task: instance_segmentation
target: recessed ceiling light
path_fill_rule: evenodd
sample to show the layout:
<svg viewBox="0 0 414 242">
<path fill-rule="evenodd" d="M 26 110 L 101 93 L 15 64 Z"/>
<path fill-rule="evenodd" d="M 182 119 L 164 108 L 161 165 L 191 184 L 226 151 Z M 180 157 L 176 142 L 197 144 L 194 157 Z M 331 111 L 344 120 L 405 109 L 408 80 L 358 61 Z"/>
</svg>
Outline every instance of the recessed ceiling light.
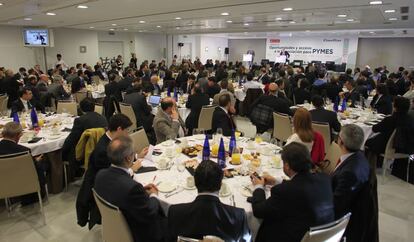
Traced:
<svg viewBox="0 0 414 242">
<path fill-rule="evenodd" d="M 310 30 L 306 30 L 305 32 L 312 32 Z"/>
<path fill-rule="evenodd" d="M 206 26 L 206 28 L 211 28 L 211 26 Z"/>
<path fill-rule="evenodd" d="M 27 18 L 29 17 L 23 19 L 26 21 L 31 21 L 33 19 L 31 18 Z"/>
<path fill-rule="evenodd" d="M 46 15 L 51 16 L 55 16 L 57 14 L 52 12 L 47 12 Z"/>
<path fill-rule="evenodd" d="M 249 26 L 249 23 L 244 23 L 244 26 Z"/>
<path fill-rule="evenodd" d="M 78 5 L 77 8 L 82 9 L 86 9 L 89 7 L 85 5 Z"/>
<path fill-rule="evenodd" d="M 230 20 L 225 21 L 228 23 L 232 23 L 234 21 Z"/>
<path fill-rule="evenodd" d="M 380 1 L 370 1 L 369 4 L 372 5 L 380 5 L 384 2 Z"/>
<path fill-rule="evenodd" d="M 348 16 L 345 14 L 338 14 L 337 17 L 344 18 Z"/>
<path fill-rule="evenodd" d="M 180 27 L 176 27 L 177 30 L 181 28 Z"/>
<path fill-rule="evenodd" d="M 390 21 L 394 21 L 398 20 L 398 19 L 394 17 L 392 18 L 387 19 Z"/>
<path fill-rule="evenodd" d="M 128 29 L 126 28 L 122 29 L 125 31 L 128 31 Z"/>
<path fill-rule="evenodd" d="M 113 26 L 117 26 L 117 24 L 113 23 L 115 24 L 110 24 Z"/>
<path fill-rule="evenodd" d="M 141 32 L 140 33 L 144 31 L 140 30 L 137 32 Z"/>
<path fill-rule="evenodd" d="M 228 16 L 230 14 L 228 12 L 224 12 L 220 14 L 223 16 Z"/>
<path fill-rule="evenodd" d="M 281 9 L 284 11 L 291 11 L 294 9 L 290 7 L 286 7 L 286 8 Z"/>
<path fill-rule="evenodd" d="M 244 32 L 244 34 L 248 34 L 248 32 Z"/>
<path fill-rule="evenodd" d="M 4 3 L 0 3 L 0 6 L 4 5 L 2 4 Z"/>
<path fill-rule="evenodd" d="M 397 11 L 394 9 L 389 9 L 384 11 L 386 13 L 394 13 Z"/>
<path fill-rule="evenodd" d="M 375 34 L 375 32 L 373 31 L 368 32 L 371 34 Z"/>
<path fill-rule="evenodd" d="M 139 23 L 144 24 L 142 23 L 146 23 L 146 21 L 142 20 L 140 20 Z"/>
<path fill-rule="evenodd" d="M 274 20 L 281 21 L 282 19 L 282 17 L 278 17 Z"/>
<path fill-rule="evenodd" d="M 159 25 L 155 27 L 160 28 L 162 27 Z"/>
<path fill-rule="evenodd" d="M 354 22 L 354 19 L 350 18 L 352 19 L 348 19 L 345 21 L 350 22 Z"/>
<path fill-rule="evenodd" d="M 179 17 L 174 18 L 177 20 L 181 20 L 183 18 Z"/>
<path fill-rule="evenodd" d="M 288 23 L 293 24 L 297 23 L 295 22 L 297 21 L 291 21 Z"/>
<path fill-rule="evenodd" d="M 92 26 L 88 27 L 91 29 L 94 29 L 94 27 Z"/>
<path fill-rule="evenodd" d="M 112 28 L 108 30 L 113 31 L 116 30 Z"/>
</svg>

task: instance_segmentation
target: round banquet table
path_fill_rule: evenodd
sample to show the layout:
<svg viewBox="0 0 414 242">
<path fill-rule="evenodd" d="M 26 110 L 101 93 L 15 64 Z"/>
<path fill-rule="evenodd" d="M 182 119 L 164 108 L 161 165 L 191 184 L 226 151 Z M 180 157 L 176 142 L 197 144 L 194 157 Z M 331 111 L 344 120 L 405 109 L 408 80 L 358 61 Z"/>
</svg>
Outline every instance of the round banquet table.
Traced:
<svg viewBox="0 0 414 242">
<path fill-rule="evenodd" d="M 178 186 L 175 191 L 179 193 L 166 198 L 166 193 L 159 193 L 158 197 L 165 212 L 168 214 L 168 209 L 170 204 L 175 204 L 192 202 L 197 197 L 197 190 L 192 190 L 184 189 L 184 185 L 187 177 L 192 175 L 185 169 L 179 172 L 178 166 L 187 160 L 196 159 L 199 163 L 201 160 L 201 151 L 196 158 L 190 158 L 180 152 L 180 145 L 174 144 L 173 151 L 174 157 L 169 159 L 173 164 L 170 169 L 137 174 L 134 175 L 134 179 L 144 185 L 151 183 L 158 184 L 161 182 L 171 182 Z M 263 147 L 268 147 L 271 152 L 269 155 L 260 154 L 261 164 L 257 172 L 267 172 L 271 175 L 276 177 L 280 181 L 285 178 L 282 167 L 282 162 L 280 162 L 280 167 L 276 168 L 272 160 L 276 157 L 281 158 L 277 152 L 280 148 L 272 144 L 264 142 L 259 143 L 253 142 L 246 142 L 248 138 L 239 138 L 237 142 L 238 147 L 243 147 L 243 154 L 262 151 Z M 253 216 L 251 204 L 247 202 L 247 196 L 242 194 L 245 185 L 252 188 L 249 176 L 235 176 L 232 178 L 224 178 L 222 182 L 228 184 L 235 201 L 236 207 L 242 208 L 246 211 L 249 227 L 252 233 L 253 239 L 256 235 L 261 221 Z M 157 160 L 164 156 L 165 150 L 172 146 L 166 142 L 156 145 L 154 149 L 163 152 L 160 156 L 152 156 L 152 161 L 145 159 L 142 166 L 153 166 L 157 167 Z M 202 145 L 204 140 L 202 135 L 186 137 L 179 140 L 187 139 L 189 146 L 197 144 Z M 244 167 L 246 170 L 250 162 L 241 155 L 242 165 L 234 166 L 229 163 L 229 158 L 227 158 L 227 165 L 226 169 L 231 168 L 237 168 Z M 231 195 L 226 197 L 220 197 L 221 202 L 232 206 Z M 270 197 L 270 188 L 266 186 L 266 194 Z M 216 162 L 217 158 L 210 158 Z M 152 181 L 156 175 L 155 182 Z M 228 138 L 224 138 L 228 143 Z"/>
<path fill-rule="evenodd" d="M 40 114 L 38 118 L 44 120 L 45 124 L 37 133 L 35 136 L 43 139 L 35 143 L 28 143 L 27 136 L 30 132 L 33 136 L 34 131 L 30 131 L 27 127 L 23 131 L 23 135 L 20 140 L 19 144 L 30 148 L 32 155 L 36 156 L 44 153 L 48 158 L 50 162 L 50 182 L 48 182 L 49 192 L 54 194 L 62 191 L 63 187 L 63 165 L 61 153 L 61 149 L 66 138 L 69 134 L 74 122 L 74 117 L 72 117 L 68 114 L 56 114 L 47 116 Z M 0 120 L 0 124 L 3 125 L 13 120 L 9 118 L 2 117 Z M 23 118 L 20 118 L 21 123 L 30 124 L 31 120 L 27 116 Z M 53 133 L 57 132 L 57 134 Z"/>
</svg>

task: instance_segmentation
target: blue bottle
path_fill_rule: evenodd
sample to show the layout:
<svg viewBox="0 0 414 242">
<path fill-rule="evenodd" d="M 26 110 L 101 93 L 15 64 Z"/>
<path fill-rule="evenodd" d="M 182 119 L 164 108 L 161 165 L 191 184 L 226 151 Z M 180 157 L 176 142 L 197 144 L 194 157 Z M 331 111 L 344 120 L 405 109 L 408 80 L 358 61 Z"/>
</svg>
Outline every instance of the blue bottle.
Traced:
<svg viewBox="0 0 414 242">
<path fill-rule="evenodd" d="M 202 161 L 209 160 L 210 158 L 210 149 L 209 144 L 208 137 L 206 134 L 203 148 L 202 157 Z"/>
<path fill-rule="evenodd" d="M 338 112 L 339 100 L 339 99 L 340 98 L 336 97 L 334 102 L 333 109 L 335 112 Z"/>
<path fill-rule="evenodd" d="M 224 169 L 226 166 L 226 162 L 225 151 L 223 139 L 222 137 L 220 140 L 220 143 L 218 153 L 218 164 L 221 169 Z"/>
<path fill-rule="evenodd" d="M 32 108 L 30 116 L 31 118 L 33 130 L 34 129 L 39 127 L 38 123 L 38 119 L 37 115 L 36 110 L 35 108 Z"/>
<path fill-rule="evenodd" d="M 342 113 L 343 112 L 346 110 L 347 106 L 347 100 L 344 98 L 342 102 L 341 109 Z"/>
<path fill-rule="evenodd" d="M 234 149 L 235 147 L 236 149 L 236 145 L 235 132 L 233 129 L 232 132 L 229 144 L 229 155 L 231 156 Z"/>
<path fill-rule="evenodd" d="M 12 115 L 13 119 L 13 122 L 20 123 L 19 117 L 17 113 L 18 112 L 14 112 Z"/>
<path fill-rule="evenodd" d="M 174 88 L 174 98 L 177 102 L 178 98 L 178 95 L 177 88 Z"/>
<path fill-rule="evenodd" d="M 171 90 L 169 86 L 167 89 L 167 96 L 170 97 L 171 97 Z"/>
</svg>

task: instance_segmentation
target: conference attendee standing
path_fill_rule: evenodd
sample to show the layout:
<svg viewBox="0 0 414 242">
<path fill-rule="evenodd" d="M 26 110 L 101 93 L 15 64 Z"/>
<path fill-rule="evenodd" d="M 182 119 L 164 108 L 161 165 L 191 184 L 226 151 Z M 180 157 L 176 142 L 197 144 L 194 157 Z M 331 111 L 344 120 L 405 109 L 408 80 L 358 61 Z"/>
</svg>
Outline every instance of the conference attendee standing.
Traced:
<svg viewBox="0 0 414 242">
<path fill-rule="evenodd" d="M 5 90 L 8 96 L 8 102 L 7 107 L 10 108 L 13 102 L 19 99 L 19 95 L 18 94 L 19 89 L 22 85 L 14 76 L 12 70 L 9 69 L 5 71 L 5 77 L 3 81 L 4 87 Z"/>
<path fill-rule="evenodd" d="M 194 86 L 193 94 L 190 95 L 186 103 L 186 108 L 192 109 L 190 113 L 185 121 L 186 128 L 188 129 L 188 135 L 192 135 L 193 131 L 193 129 L 198 128 L 198 122 L 202 107 L 210 104 L 209 96 L 206 94 L 202 93 L 202 91 L 198 84 L 196 84 L 195 88 Z"/>
<path fill-rule="evenodd" d="M 158 242 L 164 241 L 167 226 L 165 215 L 157 198 L 158 190 L 154 184 L 149 184 L 145 186 L 133 179 L 134 170 L 134 166 L 140 166 L 140 160 L 134 163 L 135 155 L 132 139 L 127 136 L 123 136 L 115 138 L 109 143 L 107 151 L 108 159 L 112 165 L 109 168 L 101 170 L 96 177 L 94 186 L 96 193 L 106 201 L 116 206 L 122 211 L 133 237 L 134 241 L 151 241 Z"/>
<path fill-rule="evenodd" d="M 184 123 L 178 113 L 175 100 L 169 97 L 163 99 L 157 113 L 154 118 L 153 122 L 153 126 L 156 136 L 157 144 L 161 143 L 169 139 L 173 139 L 177 138 L 179 131 L 180 127 L 184 127 Z"/>
<path fill-rule="evenodd" d="M 341 150 L 341 155 L 337 165 L 332 175 L 332 186 L 334 197 L 335 218 L 338 219 L 342 217 L 347 213 L 351 213 L 351 217 L 345 232 L 346 241 L 358 242 L 373 241 L 378 241 L 378 206 L 375 168 L 371 168 L 366 158 L 361 150 L 364 140 L 364 133 L 361 127 L 354 124 L 350 124 L 342 127 L 338 140 L 338 144 Z"/>
<path fill-rule="evenodd" d="M 392 97 L 389 95 L 387 86 L 384 84 L 378 84 L 376 88 L 376 94 L 370 104 L 371 107 L 379 113 L 387 115 L 391 114 L 393 109 L 392 104 Z"/>
<path fill-rule="evenodd" d="M 301 241 L 303 236 L 310 227 L 317 226 L 329 223 L 334 220 L 334 210 L 333 197 L 330 178 L 326 175 L 322 173 L 311 173 L 311 159 L 308 151 L 306 147 L 299 143 L 291 143 L 283 148 L 282 154 L 283 166 L 283 171 L 291 179 L 283 181 L 281 184 L 276 185 L 277 181 L 274 177 L 267 175 L 261 177 L 251 176 L 253 185 L 255 186 L 252 199 L 252 209 L 255 217 L 263 220 L 259 230 L 255 241 L 259 242 L 290 241 Z M 266 199 L 266 194 L 264 188 L 265 185 L 272 185 L 270 198 Z"/>
<path fill-rule="evenodd" d="M 219 99 L 219 106 L 214 109 L 212 120 L 212 132 L 215 133 L 219 127 L 220 128 L 221 128 L 224 136 L 231 136 L 233 130 L 236 130 L 236 126 L 234 122 L 230 112 L 231 108 L 231 100 L 229 95 L 222 95 Z"/>
<path fill-rule="evenodd" d="M 138 68 L 137 64 L 138 60 L 137 61 L 136 55 L 135 53 L 131 53 L 130 66 L 132 63 L 132 67 L 136 69 Z"/>
<path fill-rule="evenodd" d="M 138 84 L 133 86 L 132 92 L 125 95 L 124 103 L 131 104 L 131 105 L 134 111 L 136 117 L 137 123 L 137 127 L 143 126 L 146 132 L 151 132 L 152 130 L 152 125 L 154 117 L 152 113 L 151 114 L 152 108 L 148 104 L 145 96 L 141 91 L 141 86 L 142 85 Z"/>
<path fill-rule="evenodd" d="M 69 68 L 69 67 L 62 58 L 62 55 L 61 54 L 57 54 L 57 61 L 54 66 L 55 67 L 59 66 L 60 65 L 62 70 L 65 71 Z"/>
<path fill-rule="evenodd" d="M 324 102 L 322 97 L 317 95 L 316 95 L 312 97 L 312 103 L 315 108 L 316 109 L 310 110 L 313 122 L 317 122 L 328 123 L 331 131 L 331 141 L 333 141 L 333 131 L 338 132 L 340 131 L 341 125 L 338 120 L 337 114 L 335 112 L 328 110 L 327 111 L 324 107 Z"/>
<path fill-rule="evenodd" d="M 168 219 L 168 225 L 169 237 L 168 241 L 177 241 L 177 236 L 181 236 L 199 239 L 203 239 L 203 236 L 209 235 L 218 237 L 225 241 L 250 241 L 251 237 L 247 222 L 247 218 L 244 209 L 234 207 L 222 203 L 219 198 L 219 191 L 222 184 L 223 172 L 216 162 L 208 160 L 201 162 L 197 168 L 194 175 L 195 185 L 199 194 L 194 201 L 189 203 L 173 205 L 169 208 Z"/>
</svg>

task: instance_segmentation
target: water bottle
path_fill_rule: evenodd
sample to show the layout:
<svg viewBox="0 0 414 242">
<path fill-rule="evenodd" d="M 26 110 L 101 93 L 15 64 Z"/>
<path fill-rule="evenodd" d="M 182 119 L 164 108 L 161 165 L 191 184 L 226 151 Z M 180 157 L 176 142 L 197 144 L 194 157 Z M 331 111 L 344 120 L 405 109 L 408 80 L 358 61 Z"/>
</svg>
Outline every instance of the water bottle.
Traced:
<svg viewBox="0 0 414 242">
<path fill-rule="evenodd" d="M 210 158 L 210 150 L 208 137 L 206 134 L 203 148 L 202 157 L 202 161 L 209 160 Z"/>
<path fill-rule="evenodd" d="M 32 124 L 33 129 L 35 129 L 39 128 L 38 121 L 37 112 L 36 114 L 36 109 L 34 108 L 32 108 L 30 116 Z"/>
<path fill-rule="evenodd" d="M 334 102 L 333 109 L 335 112 L 338 112 L 339 100 L 339 99 L 340 98 L 336 97 Z"/>
<path fill-rule="evenodd" d="M 226 160 L 224 144 L 223 139 L 222 137 L 220 140 L 220 142 L 218 154 L 218 162 L 217 162 L 220 168 L 223 169 L 226 167 Z"/>
<path fill-rule="evenodd" d="M 178 100 L 178 95 L 177 88 L 174 88 L 174 98 L 177 102 Z"/>
<path fill-rule="evenodd" d="M 235 133 L 233 129 L 232 132 L 229 144 L 229 155 L 231 156 L 234 149 L 235 147 L 236 149 L 236 144 Z"/>
<path fill-rule="evenodd" d="M 360 95 L 360 100 L 362 109 L 364 110 L 365 108 L 365 100 L 363 96 L 364 95 Z"/>
<path fill-rule="evenodd" d="M 342 102 L 341 109 L 342 113 L 343 112 L 346 110 L 347 106 L 347 101 L 345 97 Z"/>
<path fill-rule="evenodd" d="M 15 112 L 12 114 L 13 120 L 13 122 L 18 123 L 20 123 L 19 117 L 17 112 Z"/>
<path fill-rule="evenodd" d="M 171 97 L 171 90 L 169 86 L 167 89 L 167 96 L 170 97 Z"/>
</svg>

